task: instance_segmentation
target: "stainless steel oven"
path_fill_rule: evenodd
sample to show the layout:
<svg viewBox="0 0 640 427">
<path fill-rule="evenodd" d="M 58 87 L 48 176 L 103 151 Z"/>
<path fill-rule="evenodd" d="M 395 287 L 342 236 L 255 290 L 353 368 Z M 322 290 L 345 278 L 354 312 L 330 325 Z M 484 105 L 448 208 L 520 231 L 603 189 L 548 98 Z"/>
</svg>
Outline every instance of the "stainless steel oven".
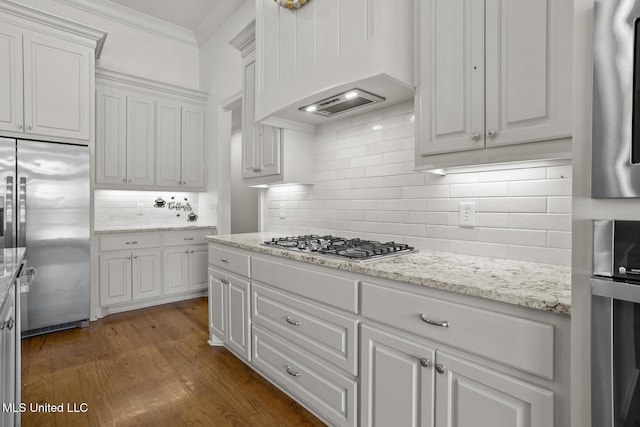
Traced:
<svg viewBox="0 0 640 427">
<path fill-rule="evenodd" d="M 592 284 L 592 427 L 636 427 L 640 425 L 640 221 L 594 221 L 594 263 Z"/>
<path fill-rule="evenodd" d="M 640 197 L 640 0 L 596 0 L 595 7 L 594 38 L 594 65 L 592 151 L 592 198 L 617 198 Z"/>
</svg>

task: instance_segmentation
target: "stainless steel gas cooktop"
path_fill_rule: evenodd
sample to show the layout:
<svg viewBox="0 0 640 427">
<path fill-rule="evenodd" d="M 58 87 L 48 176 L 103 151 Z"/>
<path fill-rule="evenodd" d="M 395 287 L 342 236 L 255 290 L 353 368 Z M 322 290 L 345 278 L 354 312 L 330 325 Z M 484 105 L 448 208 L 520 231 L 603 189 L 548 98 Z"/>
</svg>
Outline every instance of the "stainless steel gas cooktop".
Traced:
<svg viewBox="0 0 640 427">
<path fill-rule="evenodd" d="M 300 252 L 314 253 L 332 257 L 344 258 L 353 261 L 368 261 L 410 253 L 418 251 L 415 248 L 403 243 L 389 242 L 382 242 L 369 240 L 365 240 L 357 238 L 351 239 L 327 235 L 323 236 L 315 235 L 304 235 L 302 236 L 291 236 L 274 238 L 270 241 L 264 242 L 262 245 Z"/>
</svg>

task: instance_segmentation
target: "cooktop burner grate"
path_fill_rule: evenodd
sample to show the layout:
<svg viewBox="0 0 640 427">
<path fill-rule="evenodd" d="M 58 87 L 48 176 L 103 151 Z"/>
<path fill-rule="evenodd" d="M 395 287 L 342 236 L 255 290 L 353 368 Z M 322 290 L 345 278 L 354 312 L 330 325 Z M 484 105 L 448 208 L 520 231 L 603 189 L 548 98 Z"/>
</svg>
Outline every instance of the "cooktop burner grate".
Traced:
<svg viewBox="0 0 640 427">
<path fill-rule="evenodd" d="M 263 245 L 302 252 L 322 254 L 323 255 L 348 259 L 354 261 L 365 261 L 400 255 L 417 251 L 415 248 L 403 243 L 392 242 L 383 242 L 356 238 L 350 239 L 328 235 L 301 235 L 299 236 L 290 236 L 274 238 L 270 241 L 264 242 Z"/>
</svg>

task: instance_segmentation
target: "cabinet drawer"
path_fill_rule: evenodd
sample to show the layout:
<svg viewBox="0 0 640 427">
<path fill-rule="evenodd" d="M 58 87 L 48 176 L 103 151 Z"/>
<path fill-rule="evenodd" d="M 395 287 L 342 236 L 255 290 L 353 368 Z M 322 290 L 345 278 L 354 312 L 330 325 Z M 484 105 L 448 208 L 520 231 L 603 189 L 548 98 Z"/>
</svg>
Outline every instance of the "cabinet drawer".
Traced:
<svg viewBox="0 0 640 427">
<path fill-rule="evenodd" d="M 281 335 L 302 348 L 352 374 L 357 376 L 357 331 L 357 321 L 310 303 L 254 283 L 252 290 L 253 297 L 252 318 L 254 323 L 265 327 Z"/>
<path fill-rule="evenodd" d="M 219 246 L 209 245 L 209 264 L 246 277 L 250 277 L 250 256 L 242 253 L 218 247 Z"/>
<path fill-rule="evenodd" d="M 363 316 L 430 339 L 442 342 L 549 379 L 553 379 L 554 334 L 553 326 L 522 318 L 463 305 L 370 283 L 362 283 L 362 306 Z M 438 323 L 446 322 L 446 327 L 428 323 L 427 321 Z"/>
<path fill-rule="evenodd" d="M 358 313 L 358 284 L 356 280 L 313 270 L 307 267 L 296 267 L 292 265 L 259 258 L 254 258 L 252 262 L 252 278 L 274 287 L 354 313 Z"/>
<path fill-rule="evenodd" d="M 103 236 L 99 238 L 99 251 L 124 250 L 131 250 L 143 248 L 155 248 L 160 246 L 160 233 L 132 233 L 128 234 Z"/>
<path fill-rule="evenodd" d="M 163 246 L 180 246 L 185 245 L 208 244 L 204 237 L 216 233 L 212 228 L 208 230 L 192 230 L 184 231 L 186 230 L 166 231 L 162 233 Z"/>
<path fill-rule="evenodd" d="M 357 421 L 356 411 L 357 387 L 357 382 L 334 371 L 320 362 L 309 358 L 290 346 L 283 340 L 254 324 L 253 329 L 253 362 L 256 367 L 298 399 L 309 406 L 333 425 L 340 426 L 355 426 Z"/>
</svg>

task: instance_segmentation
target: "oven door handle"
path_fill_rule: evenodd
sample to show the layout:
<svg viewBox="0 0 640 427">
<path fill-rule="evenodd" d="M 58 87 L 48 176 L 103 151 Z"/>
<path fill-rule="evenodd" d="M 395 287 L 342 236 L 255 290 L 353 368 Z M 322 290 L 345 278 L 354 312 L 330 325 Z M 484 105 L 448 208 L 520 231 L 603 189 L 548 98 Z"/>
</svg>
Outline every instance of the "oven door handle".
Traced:
<svg viewBox="0 0 640 427">
<path fill-rule="evenodd" d="M 635 303 L 640 303 L 640 284 L 632 284 L 616 281 L 606 278 L 598 278 L 594 277 L 591 280 L 592 295 L 600 296 L 618 300 L 627 301 Z"/>
</svg>

